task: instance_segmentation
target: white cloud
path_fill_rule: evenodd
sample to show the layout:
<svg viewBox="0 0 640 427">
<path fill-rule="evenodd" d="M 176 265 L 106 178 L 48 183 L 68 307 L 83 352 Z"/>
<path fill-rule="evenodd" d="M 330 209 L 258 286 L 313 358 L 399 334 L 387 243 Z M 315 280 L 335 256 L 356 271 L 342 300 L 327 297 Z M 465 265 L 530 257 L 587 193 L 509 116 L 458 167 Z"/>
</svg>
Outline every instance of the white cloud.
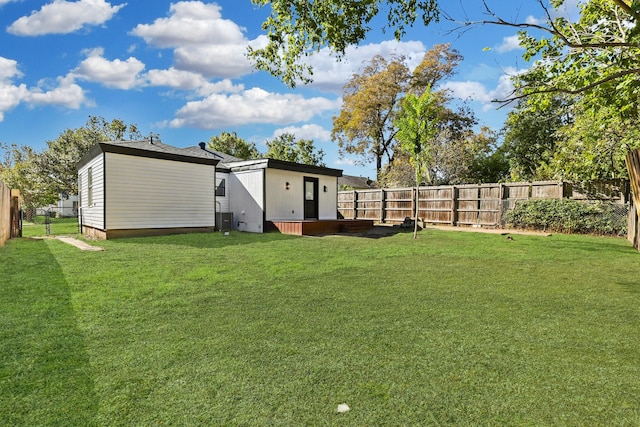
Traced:
<svg viewBox="0 0 640 427">
<path fill-rule="evenodd" d="M 246 44 L 242 45 L 216 45 L 193 47 L 182 47 L 175 49 L 174 54 L 175 66 L 179 69 L 197 72 L 209 77 L 233 78 L 245 75 L 253 71 L 253 67 L 251 63 L 245 55 L 246 49 Z"/>
<path fill-rule="evenodd" d="M 338 62 L 329 49 L 325 48 L 309 58 L 309 63 L 313 68 L 313 82 L 309 86 L 324 90 L 340 93 L 345 83 L 356 73 L 361 72 L 364 64 L 370 61 L 377 54 L 389 59 L 393 55 L 404 56 L 408 67 L 413 70 L 422 60 L 427 50 L 423 43 L 419 41 L 413 41 L 399 42 L 394 40 L 379 43 L 347 48 L 344 58 Z"/>
<path fill-rule="evenodd" d="M 266 43 L 264 35 L 251 42 L 245 38 L 243 29 L 231 20 L 223 19 L 220 6 L 214 3 L 209 5 L 199 1 L 183 1 L 170 5 L 169 17 L 157 19 L 151 24 L 138 24 L 131 33 L 144 39 L 149 45 L 162 48 L 173 48 L 175 65 L 178 69 L 200 73 L 208 77 L 234 78 L 253 72 L 253 66 L 245 55 L 249 44 L 260 46 Z"/>
<path fill-rule="evenodd" d="M 0 6 L 4 5 L 5 4 L 9 3 L 13 1 L 18 1 L 16 0 L 0 0 Z"/>
<path fill-rule="evenodd" d="M 44 80 L 40 81 L 37 87 L 29 88 L 24 84 L 17 84 L 13 81 L 18 78 L 22 77 L 15 60 L 0 57 L 0 122 L 4 120 L 4 113 L 8 112 L 22 103 L 30 105 L 51 105 L 60 106 L 73 109 L 77 109 L 87 102 L 83 89 L 75 83 L 73 76 L 61 77 L 57 78 L 55 84 L 49 84 Z"/>
<path fill-rule="evenodd" d="M 500 53 L 504 53 L 512 51 L 521 49 L 519 37 L 516 33 L 516 35 L 508 36 L 509 37 L 504 37 L 501 45 L 500 45 L 495 49 Z"/>
<path fill-rule="evenodd" d="M 535 17 L 531 15 L 530 15 L 526 17 L 525 23 L 532 25 L 540 25 L 544 24 L 545 21 L 541 19 Z"/>
<path fill-rule="evenodd" d="M 319 125 L 315 124 L 306 124 L 299 127 L 293 126 L 278 129 L 274 132 L 272 137 L 276 138 L 281 135 L 286 133 L 295 135 L 297 139 L 304 139 L 316 141 L 327 142 L 331 140 L 331 132 Z"/>
<path fill-rule="evenodd" d="M 122 89 L 130 89 L 142 83 L 140 73 L 144 70 L 145 66 L 142 62 L 135 58 L 131 57 L 124 61 L 118 59 L 110 61 L 103 57 L 103 49 L 97 48 L 88 52 L 88 56 L 72 73 L 75 77 L 99 83 L 107 87 Z"/>
<path fill-rule="evenodd" d="M 443 88 L 450 90 L 453 96 L 460 99 L 467 100 L 478 101 L 484 103 L 491 102 L 492 98 L 490 93 L 487 89 L 484 84 L 476 81 L 451 81 L 443 84 Z"/>
<path fill-rule="evenodd" d="M 512 68 L 507 68 L 504 73 L 499 77 L 497 85 L 494 89 L 489 89 L 482 83 L 475 81 L 452 81 L 444 84 L 443 88 L 450 90 L 452 95 L 456 98 L 464 100 L 475 101 L 482 103 L 484 112 L 495 107 L 493 100 L 505 99 L 512 94 L 514 88 L 510 77 L 523 72 L 523 70 L 518 71 Z"/>
<path fill-rule="evenodd" d="M 358 164 L 358 163 L 355 159 L 343 157 L 338 159 L 333 163 L 336 165 L 353 166 Z"/>
<path fill-rule="evenodd" d="M 15 78 L 23 76 L 22 73 L 18 70 L 18 66 L 17 61 L 10 59 L 5 58 L 0 56 L 0 83 L 10 81 Z"/>
<path fill-rule="evenodd" d="M 114 6 L 103 0 L 81 0 L 73 2 L 61 0 L 54 0 L 53 2 L 45 5 L 38 11 L 34 11 L 31 15 L 22 17 L 17 20 L 6 29 L 9 33 L 22 36 L 35 36 L 49 34 L 65 34 L 73 32 L 90 25 L 101 25 L 113 17 L 125 4 Z"/>
<path fill-rule="evenodd" d="M 0 58 L 0 121 L 4 121 L 4 113 L 11 110 L 21 103 L 28 93 L 27 87 L 23 84 L 17 85 L 14 84 L 13 79 L 21 77 L 22 74 L 19 71 L 17 65 L 17 61 L 1 57 Z"/>
<path fill-rule="evenodd" d="M 152 24 L 139 24 L 132 30 L 132 34 L 142 37 L 149 45 L 165 48 L 194 45 L 217 44 L 237 44 L 245 42 L 241 28 L 232 21 L 222 19 L 221 8 L 218 4 L 205 4 L 199 1 L 182 1 L 171 5 L 168 18 L 159 18 Z"/>
<path fill-rule="evenodd" d="M 84 90 L 77 84 L 72 76 L 67 76 L 57 78 L 58 86 L 45 91 L 40 87 L 31 89 L 25 101 L 35 105 L 53 105 L 60 106 L 72 109 L 79 109 L 82 105 L 87 103 Z M 41 86 L 45 83 L 41 81 Z"/>
<path fill-rule="evenodd" d="M 26 96 L 28 92 L 24 84 L 17 86 L 5 83 L 6 82 L 0 82 L 0 121 L 4 121 L 4 113 L 11 110 L 17 106 Z"/>
<path fill-rule="evenodd" d="M 240 92 L 244 89 L 244 85 L 234 85 L 228 78 L 214 83 L 210 82 L 201 75 L 196 73 L 176 69 L 172 68 L 165 70 L 150 70 L 145 76 L 148 85 L 153 86 L 163 86 L 178 90 L 190 91 L 194 91 L 200 96 L 207 96 L 216 93 L 236 93 Z"/>
<path fill-rule="evenodd" d="M 229 95 L 221 94 L 213 94 L 201 100 L 189 102 L 176 113 L 176 117 L 168 124 L 172 127 L 193 127 L 205 129 L 261 123 L 276 124 L 287 124 L 308 121 L 313 117 L 326 111 L 334 110 L 339 107 L 339 100 L 332 100 L 320 97 L 307 99 L 299 95 L 271 93 L 259 88 L 252 88 L 241 93 Z"/>
</svg>

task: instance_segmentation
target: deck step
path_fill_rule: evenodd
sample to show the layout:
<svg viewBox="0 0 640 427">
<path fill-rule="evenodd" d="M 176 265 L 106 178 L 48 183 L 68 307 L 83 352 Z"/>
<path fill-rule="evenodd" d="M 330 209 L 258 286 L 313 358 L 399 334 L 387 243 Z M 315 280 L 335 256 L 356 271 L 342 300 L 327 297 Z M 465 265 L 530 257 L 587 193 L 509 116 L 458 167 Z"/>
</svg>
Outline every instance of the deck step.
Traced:
<svg viewBox="0 0 640 427">
<path fill-rule="evenodd" d="M 356 221 L 353 223 L 342 223 L 340 226 L 340 232 L 347 233 L 360 233 L 365 232 L 373 228 L 373 222 L 365 221 Z"/>
</svg>

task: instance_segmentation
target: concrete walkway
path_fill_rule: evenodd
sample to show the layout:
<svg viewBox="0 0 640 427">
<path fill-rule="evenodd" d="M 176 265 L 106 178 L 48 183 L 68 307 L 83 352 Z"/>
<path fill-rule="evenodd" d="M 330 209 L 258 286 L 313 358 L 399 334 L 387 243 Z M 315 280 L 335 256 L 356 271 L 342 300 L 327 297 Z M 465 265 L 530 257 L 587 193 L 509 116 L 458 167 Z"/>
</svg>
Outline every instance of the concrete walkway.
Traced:
<svg viewBox="0 0 640 427">
<path fill-rule="evenodd" d="M 86 251 L 104 251 L 104 248 L 97 246 L 93 246 L 83 241 L 76 239 L 72 237 L 61 236 L 57 236 L 56 239 L 76 247 L 81 250 Z"/>
</svg>

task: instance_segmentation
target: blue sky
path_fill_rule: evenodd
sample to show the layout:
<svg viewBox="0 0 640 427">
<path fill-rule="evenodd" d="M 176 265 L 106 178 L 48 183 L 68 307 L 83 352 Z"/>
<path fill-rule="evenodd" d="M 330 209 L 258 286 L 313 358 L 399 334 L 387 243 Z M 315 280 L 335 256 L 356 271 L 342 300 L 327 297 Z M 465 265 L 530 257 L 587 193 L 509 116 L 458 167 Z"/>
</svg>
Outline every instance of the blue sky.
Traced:
<svg viewBox="0 0 640 427">
<path fill-rule="evenodd" d="M 244 55 L 248 44 L 259 46 L 265 40 L 260 24 L 268 14 L 268 8 L 257 9 L 249 0 L 187 1 L 54 0 L 50 1 L 18 0 L 0 0 L 0 142 L 34 146 L 39 151 L 66 129 L 82 127 L 91 115 L 137 124 L 143 134 L 158 133 L 164 143 L 180 147 L 192 146 L 224 131 L 236 131 L 241 137 L 256 143 L 259 150 L 266 151 L 265 141 L 285 131 L 315 141 L 316 147 L 323 149 L 327 166 L 344 170 L 345 174 L 375 177 L 374 164 L 359 165 L 349 158 L 339 158 L 337 146 L 330 141 L 331 117 L 340 111 L 342 85 L 374 55 L 402 54 L 406 56 L 410 65 L 416 65 L 428 49 L 437 43 L 451 43 L 464 57 L 457 74 L 447 84 L 453 95 L 469 102 L 481 124 L 497 130 L 502 126 L 507 110 L 498 110 L 491 100 L 508 94 L 510 90 L 508 75 L 527 68 L 518 49 L 515 28 L 486 26 L 463 32 L 448 33 L 453 24 L 446 22 L 426 28 L 420 25 L 410 30 L 402 42 L 395 42 L 391 35 L 375 29 L 361 46 L 349 49 L 344 60 L 337 63 L 326 50 L 309 59 L 315 70 L 313 84 L 291 90 L 267 73 L 255 71 Z M 521 21 L 542 19 L 542 10 L 535 0 L 487 0 L 488 4 L 502 17 Z M 442 1 L 449 14 L 460 19 L 484 19 L 481 0 Z"/>
</svg>

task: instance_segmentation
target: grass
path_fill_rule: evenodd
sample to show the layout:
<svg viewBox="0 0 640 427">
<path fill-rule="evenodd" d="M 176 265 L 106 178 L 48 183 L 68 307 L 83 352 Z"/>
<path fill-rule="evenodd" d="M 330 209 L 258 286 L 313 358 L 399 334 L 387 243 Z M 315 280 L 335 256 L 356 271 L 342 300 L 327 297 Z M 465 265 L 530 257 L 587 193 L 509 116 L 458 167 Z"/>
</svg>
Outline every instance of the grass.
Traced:
<svg viewBox="0 0 640 427">
<path fill-rule="evenodd" d="M 78 218 L 57 218 L 49 218 L 49 232 L 53 235 L 66 235 L 77 234 L 79 230 L 78 222 Z M 42 236 L 46 234 L 45 216 L 38 216 L 33 218 L 33 222 L 24 221 L 23 224 L 22 233 L 23 237 L 31 237 Z"/>
<path fill-rule="evenodd" d="M 423 231 L 415 242 L 408 233 L 380 239 L 348 237 L 299 238 L 274 234 L 202 234 L 102 241 L 105 252 L 82 252 L 57 240 L 13 240 L 0 251 L 0 425 L 620 425 L 640 425 L 640 309 L 640 255 L 622 239 L 559 235 L 550 237 L 516 236 L 510 242 L 500 235 Z M 352 411 L 336 414 L 339 403 L 347 403 Z"/>
</svg>

